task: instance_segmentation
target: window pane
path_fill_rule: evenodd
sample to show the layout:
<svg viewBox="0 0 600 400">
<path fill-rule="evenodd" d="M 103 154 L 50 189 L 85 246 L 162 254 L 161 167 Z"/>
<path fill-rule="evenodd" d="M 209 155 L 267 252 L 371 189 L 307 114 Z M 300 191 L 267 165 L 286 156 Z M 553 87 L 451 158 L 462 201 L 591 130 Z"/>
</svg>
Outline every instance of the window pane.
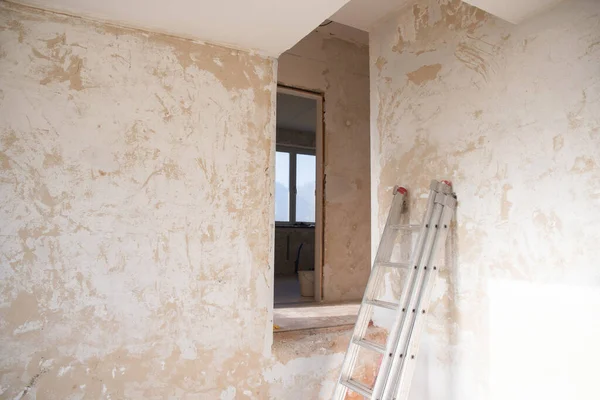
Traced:
<svg viewBox="0 0 600 400">
<path fill-rule="evenodd" d="M 315 205 L 316 173 L 316 157 L 313 155 L 297 154 L 296 179 L 297 196 L 296 199 L 296 220 L 299 222 L 315 222 Z"/>
<path fill-rule="evenodd" d="M 289 204 L 290 200 L 289 196 L 290 192 L 289 169 L 290 154 L 283 152 L 276 152 L 276 161 L 275 172 L 276 176 L 275 189 L 275 220 L 289 222 Z"/>
</svg>

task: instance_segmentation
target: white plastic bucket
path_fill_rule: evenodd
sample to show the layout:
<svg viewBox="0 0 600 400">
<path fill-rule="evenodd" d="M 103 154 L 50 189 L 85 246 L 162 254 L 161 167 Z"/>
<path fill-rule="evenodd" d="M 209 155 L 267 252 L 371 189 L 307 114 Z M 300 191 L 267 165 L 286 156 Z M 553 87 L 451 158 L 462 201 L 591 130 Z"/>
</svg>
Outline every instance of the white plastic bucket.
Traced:
<svg viewBox="0 0 600 400">
<path fill-rule="evenodd" d="M 301 296 L 306 297 L 314 297 L 314 271 L 304 271 L 300 270 L 298 272 L 300 288 L 300 292 Z"/>
</svg>

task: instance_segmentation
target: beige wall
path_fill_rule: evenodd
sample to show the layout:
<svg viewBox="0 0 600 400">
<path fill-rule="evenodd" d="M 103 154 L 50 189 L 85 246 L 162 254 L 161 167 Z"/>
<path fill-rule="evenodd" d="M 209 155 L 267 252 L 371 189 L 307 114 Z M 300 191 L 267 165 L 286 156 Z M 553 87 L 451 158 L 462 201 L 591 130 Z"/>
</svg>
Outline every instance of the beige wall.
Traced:
<svg viewBox="0 0 600 400">
<path fill-rule="evenodd" d="M 452 179 L 459 201 L 448 269 L 443 270 L 436 286 L 429 324 L 420 354 L 411 399 L 467 400 L 600 399 L 600 390 L 593 375 L 600 352 L 600 271 L 598 267 L 600 232 L 600 170 L 598 158 L 600 148 L 600 2 L 589 0 L 573 0 L 519 25 L 511 25 L 457 1 L 421 1 L 391 17 L 371 32 L 371 102 L 373 217 L 373 237 L 379 236 L 391 198 L 391 187 L 399 183 L 407 186 L 411 194 L 413 217 L 422 216 L 428 182 L 433 178 Z"/>
<path fill-rule="evenodd" d="M 265 376 L 272 382 L 270 388 L 269 399 L 278 400 L 306 400 L 311 399 L 328 400 L 332 398 L 334 387 L 339 375 L 339 368 L 343 360 L 351 332 L 346 326 L 326 329 L 284 332 L 276 333 L 273 348 L 276 360 L 271 367 L 265 370 Z M 381 357 L 378 353 L 364 351 L 357 362 L 355 370 L 355 377 L 367 384 L 372 384 Z M 367 332 L 366 337 L 369 341 L 381 343 L 385 340 L 386 334 L 383 329 L 370 327 Z M 344 400 L 363 400 L 362 396 L 349 392 Z"/>
<path fill-rule="evenodd" d="M 265 398 L 269 388 L 261 373 L 271 353 L 273 206 L 270 195 L 273 190 L 275 61 L 243 52 L 156 35 L 114 28 L 2 4 L 0 10 L 0 145 L 1 257 L 0 390 L 2 398 L 26 398 L 199 399 Z"/>
<path fill-rule="evenodd" d="M 325 114 L 324 149 L 325 174 L 323 299 L 327 301 L 356 300 L 361 298 L 370 272 L 370 250 L 369 139 L 369 113 L 368 46 L 353 40 L 355 33 L 351 29 L 350 40 L 343 40 L 339 27 L 333 24 L 334 28 L 328 27 L 318 29 L 310 34 L 279 58 L 278 80 L 281 84 L 323 93 Z M 331 36 L 329 29 L 335 29 L 336 36 Z"/>
</svg>

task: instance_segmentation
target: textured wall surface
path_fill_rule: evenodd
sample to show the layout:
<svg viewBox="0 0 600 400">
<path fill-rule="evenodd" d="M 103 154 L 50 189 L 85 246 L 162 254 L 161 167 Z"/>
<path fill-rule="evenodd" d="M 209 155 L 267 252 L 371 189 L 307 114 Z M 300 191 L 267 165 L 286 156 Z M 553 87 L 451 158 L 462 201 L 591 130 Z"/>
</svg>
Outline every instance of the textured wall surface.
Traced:
<svg viewBox="0 0 600 400">
<path fill-rule="evenodd" d="M 306 400 L 310 399 L 329 400 L 331 398 L 351 333 L 348 327 L 275 333 L 273 351 L 276 356 L 271 367 L 265 370 L 265 377 L 271 382 L 269 398 L 279 400 Z M 367 384 L 372 384 L 377 370 L 381 356 L 377 353 L 364 351 L 357 362 L 354 376 L 359 380 Z M 371 342 L 383 343 L 386 334 L 382 328 L 369 327 L 366 336 Z M 345 400 L 363 400 L 362 396 L 352 392 L 348 392 Z"/>
<path fill-rule="evenodd" d="M 274 139 L 275 61 L 243 52 L 137 31 L 127 30 L 0 3 L 0 399 L 220 399 L 329 399 L 349 337 L 348 328 L 304 333 L 277 334 L 273 345 L 272 324 Z M 366 379 L 373 376 L 372 359 L 359 373 Z M 379 337 L 382 333 L 372 328 L 372 335 Z"/>
<path fill-rule="evenodd" d="M 600 351 L 597 338 L 600 334 L 600 247 L 600 164 L 600 2 L 589 0 L 569 1 L 516 27 L 458 1 L 422 1 L 385 20 L 371 34 L 371 95 L 373 238 L 379 235 L 391 198 L 391 188 L 398 183 L 406 185 L 411 193 L 413 218 L 422 215 L 428 183 L 431 178 L 450 178 L 454 183 L 459 201 L 454 235 L 449 246 L 448 265 L 437 282 L 431 316 L 419 360 L 411 397 L 418 400 L 600 399 L 600 389 L 592 376 Z"/>
<path fill-rule="evenodd" d="M 369 120 L 369 85 L 368 46 L 328 34 L 327 28 L 318 28 L 279 58 L 278 79 L 282 84 L 323 93 L 325 114 L 324 148 L 325 178 L 324 197 L 324 243 L 323 296 L 324 302 L 361 299 L 370 271 L 370 233 Z"/>
<path fill-rule="evenodd" d="M 0 10 L 0 295 L 0 397 L 9 398 L 68 399 L 265 398 L 269 387 L 261 374 L 271 352 L 273 182 L 275 61 L 241 52 L 157 35 L 130 31 L 2 4 Z"/>
</svg>

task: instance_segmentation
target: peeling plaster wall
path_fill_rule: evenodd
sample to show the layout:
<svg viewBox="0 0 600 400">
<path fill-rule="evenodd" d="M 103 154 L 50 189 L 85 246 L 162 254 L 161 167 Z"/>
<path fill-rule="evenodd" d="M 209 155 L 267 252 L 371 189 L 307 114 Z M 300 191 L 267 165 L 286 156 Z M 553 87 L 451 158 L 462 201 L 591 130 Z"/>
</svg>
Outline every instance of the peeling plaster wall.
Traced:
<svg viewBox="0 0 600 400">
<path fill-rule="evenodd" d="M 519 25 L 511 25 L 459 1 L 422 0 L 380 23 L 370 34 L 373 225 L 373 238 L 379 237 L 391 199 L 391 188 L 398 183 L 408 186 L 414 222 L 423 214 L 428 183 L 431 178 L 450 178 L 460 199 L 454 232 L 447 247 L 446 266 L 438 279 L 410 399 L 469 400 L 600 399 L 600 390 L 592 373 L 600 352 L 600 271 L 598 267 L 600 232 L 600 56 L 600 2 L 589 0 L 573 0 Z"/>
<path fill-rule="evenodd" d="M 0 2 L 0 397 L 14 399 L 219 399 L 268 398 L 269 384 L 262 372 L 271 366 L 273 206 L 275 61 L 248 53 L 36 11 Z"/>
<path fill-rule="evenodd" d="M 279 58 L 278 79 L 281 84 L 323 93 L 325 113 L 324 148 L 325 177 L 324 196 L 324 242 L 323 295 L 324 302 L 361 299 L 370 271 L 370 231 L 369 122 L 369 109 L 368 46 L 330 35 L 326 28 L 318 28 Z"/>
<path fill-rule="evenodd" d="M 274 334 L 274 342 L 273 349 L 275 362 L 265 372 L 265 377 L 272 382 L 269 395 L 269 399 L 286 400 L 328 400 L 332 397 L 339 371 L 351 334 L 351 329 L 346 327 L 302 331 L 283 332 Z M 375 376 L 381 355 L 374 352 L 361 352 L 361 356 L 356 365 L 355 372 L 355 377 L 366 384 L 372 384 Z M 376 327 L 369 327 L 366 336 L 372 342 L 381 343 L 385 340 L 386 334 L 384 330 Z M 345 400 L 361 400 L 364 398 L 356 393 L 348 392 Z"/>
</svg>

